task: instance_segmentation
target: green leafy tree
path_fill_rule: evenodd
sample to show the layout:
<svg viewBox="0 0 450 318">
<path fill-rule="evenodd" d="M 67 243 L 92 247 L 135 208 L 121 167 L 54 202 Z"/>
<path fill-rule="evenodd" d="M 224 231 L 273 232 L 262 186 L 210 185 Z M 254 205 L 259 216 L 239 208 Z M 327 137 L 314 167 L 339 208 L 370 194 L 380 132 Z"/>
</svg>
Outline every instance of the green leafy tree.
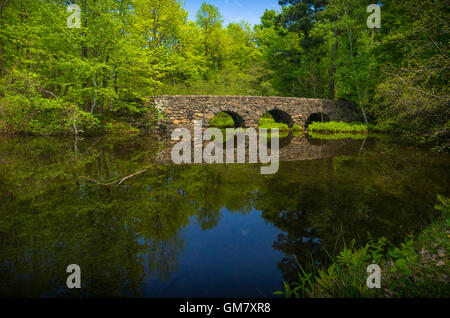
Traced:
<svg viewBox="0 0 450 318">
<path fill-rule="evenodd" d="M 220 30 L 222 29 L 223 18 L 216 6 L 203 2 L 196 16 L 197 22 L 202 31 L 202 38 L 204 54 L 206 60 L 214 65 L 218 66 L 219 61 L 218 58 L 220 47 L 217 41 L 221 34 Z"/>
</svg>

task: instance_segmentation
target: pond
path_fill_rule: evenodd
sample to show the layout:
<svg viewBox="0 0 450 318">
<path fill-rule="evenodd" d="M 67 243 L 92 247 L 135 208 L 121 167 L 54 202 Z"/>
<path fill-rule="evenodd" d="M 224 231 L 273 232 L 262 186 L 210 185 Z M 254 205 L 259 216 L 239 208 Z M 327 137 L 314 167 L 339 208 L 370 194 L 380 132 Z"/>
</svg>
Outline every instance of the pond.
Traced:
<svg viewBox="0 0 450 318">
<path fill-rule="evenodd" d="M 370 138 L 366 140 L 315 140 L 300 135 L 281 142 L 279 172 L 273 175 L 260 175 L 259 164 L 175 165 L 163 159 L 170 145 L 162 136 L 142 137 L 111 137 L 78 139 L 45 137 L 0 137 L 0 295 L 18 297 L 88 296 L 151 297 L 273 297 L 273 292 L 282 288 L 282 283 L 297 278 L 297 260 L 306 270 L 314 263 L 327 263 L 327 255 L 354 241 L 357 246 L 385 235 L 394 244 L 403 241 L 407 235 L 420 231 L 431 219 L 437 194 L 450 192 L 449 157 L 407 145 L 398 144 L 383 138 Z M 78 264 L 81 269 L 82 288 L 69 290 L 66 286 L 68 264 Z"/>
</svg>

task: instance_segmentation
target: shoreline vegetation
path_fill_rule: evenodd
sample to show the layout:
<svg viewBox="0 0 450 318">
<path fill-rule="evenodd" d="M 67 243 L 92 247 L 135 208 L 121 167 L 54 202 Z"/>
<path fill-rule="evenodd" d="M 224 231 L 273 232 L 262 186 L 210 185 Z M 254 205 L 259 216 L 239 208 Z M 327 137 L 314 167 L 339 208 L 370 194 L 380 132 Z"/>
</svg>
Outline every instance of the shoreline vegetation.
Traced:
<svg viewBox="0 0 450 318">
<path fill-rule="evenodd" d="M 307 126 L 306 130 L 302 127 L 296 124 L 291 127 L 286 123 L 280 122 L 276 122 L 270 113 L 266 113 L 259 121 L 258 128 L 273 129 L 279 129 L 279 138 L 288 137 L 291 131 L 294 137 L 304 133 L 307 134 L 314 139 L 333 140 L 348 139 L 365 139 L 376 133 L 389 133 L 392 128 L 388 126 L 375 125 L 358 122 L 347 123 L 343 122 L 336 122 L 332 121 L 328 122 L 313 122 Z M 235 127 L 235 122 L 231 116 L 222 112 L 213 117 L 210 123 L 210 127 L 218 128 L 222 130 Z M 270 131 L 266 134 L 270 137 Z"/>
<path fill-rule="evenodd" d="M 366 298 L 379 297 L 393 298 L 398 297 L 439 297 L 446 298 L 450 297 L 450 267 L 448 253 L 450 246 L 450 198 L 438 195 L 438 203 L 435 207 L 440 213 L 420 234 L 408 236 L 400 246 L 389 246 L 387 239 L 383 237 L 376 241 L 372 241 L 360 248 L 355 247 L 355 240 L 334 256 L 328 254 L 332 264 L 325 267 L 313 264 L 314 271 L 306 273 L 300 265 L 298 265 L 298 281 L 289 283 L 284 281 L 284 290 L 273 292 L 277 295 L 282 295 L 287 298 L 331 297 L 336 298 L 362 297 Z M 381 289 L 367 289 L 367 267 L 371 264 L 378 264 L 381 268 Z"/>
<path fill-rule="evenodd" d="M 419 143 L 414 139 L 395 131 L 391 125 L 378 125 L 366 124 L 359 122 L 348 123 L 342 122 L 313 122 L 305 129 L 295 123 L 291 128 L 288 124 L 276 122 L 271 116 L 267 116 L 260 119 L 258 128 L 273 129 L 279 129 L 278 138 L 286 138 L 290 136 L 296 137 L 303 134 L 307 135 L 313 139 L 324 140 L 332 140 L 353 139 L 355 140 L 366 139 L 370 137 L 388 136 L 401 142 L 423 147 L 429 148 L 429 145 Z M 91 129 L 85 132 L 81 129 L 78 134 L 85 137 L 108 136 L 114 136 L 118 135 L 129 136 L 136 136 L 148 133 L 146 128 L 139 129 L 125 121 L 111 120 L 101 127 Z M 234 120 L 228 114 L 220 113 L 211 120 L 210 125 L 211 128 L 219 128 L 225 137 L 225 132 L 227 128 L 235 128 Z M 2 127 L 0 120 L 0 135 L 45 136 L 51 136 L 56 137 L 73 135 L 65 131 L 57 132 L 50 134 L 41 134 L 10 131 Z M 268 130 L 266 137 L 271 139 L 271 134 Z M 147 127 L 151 129 L 152 125 Z"/>
</svg>

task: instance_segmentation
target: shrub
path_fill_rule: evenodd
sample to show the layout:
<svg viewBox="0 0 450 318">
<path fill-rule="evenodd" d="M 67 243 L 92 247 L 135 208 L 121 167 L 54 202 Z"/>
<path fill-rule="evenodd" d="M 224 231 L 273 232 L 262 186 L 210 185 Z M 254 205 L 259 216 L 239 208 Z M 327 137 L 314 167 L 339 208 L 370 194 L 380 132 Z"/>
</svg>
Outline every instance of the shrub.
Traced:
<svg viewBox="0 0 450 318">
<path fill-rule="evenodd" d="M 232 117 L 224 112 L 220 112 L 214 116 L 210 122 L 210 127 L 221 128 L 219 129 L 228 128 L 233 128 L 235 127 L 235 123 Z"/>
<path fill-rule="evenodd" d="M 73 133 L 87 127 L 92 127 L 98 124 L 98 120 L 92 114 L 82 111 L 76 106 L 66 102 L 59 98 L 50 99 L 37 96 L 28 97 L 24 95 L 18 94 L 16 95 L 6 95 L 0 102 L 0 118 L 8 130 L 20 133 L 42 135 L 52 135 L 60 133 Z"/>
<path fill-rule="evenodd" d="M 270 114 L 271 113 L 267 113 L 262 117 L 260 118 L 259 123 L 259 128 L 273 129 L 277 128 L 280 130 L 289 130 L 289 129 L 288 125 L 284 123 L 280 123 L 276 122 Z"/>
<path fill-rule="evenodd" d="M 370 129 L 371 125 L 365 124 L 358 122 L 347 123 L 343 122 L 335 122 L 315 122 L 311 123 L 308 127 L 308 131 L 334 132 L 334 133 L 338 132 L 349 133 L 347 132 L 356 133 L 368 133 L 369 129 Z"/>
</svg>

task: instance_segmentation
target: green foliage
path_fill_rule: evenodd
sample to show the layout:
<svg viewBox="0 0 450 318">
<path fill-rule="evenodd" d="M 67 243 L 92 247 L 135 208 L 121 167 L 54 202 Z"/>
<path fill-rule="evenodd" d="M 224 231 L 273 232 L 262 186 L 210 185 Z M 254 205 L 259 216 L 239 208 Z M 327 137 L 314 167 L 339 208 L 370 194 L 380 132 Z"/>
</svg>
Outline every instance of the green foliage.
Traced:
<svg viewBox="0 0 450 318">
<path fill-rule="evenodd" d="M 233 128 L 236 126 L 232 117 L 226 113 L 222 112 L 220 112 L 213 117 L 210 122 L 210 126 L 222 129 L 225 128 Z"/>
<path fill-rule="evenodd" d="M 443 212 L 443 213 L 446 218 L 450 217 L 450 198 L 440 195 L 438 195 L 438 200 L 440 204 L 435 206 L 436 209 Z"/>
<path fill-rule="evenodd" d="M 308 127 L 308 131 L 315 132 L 320 131 L 318 132 L 322 132 L 345 133 L 349 132 L 354 133 L 368 133 L 371 126 L 369 125 L 358 122 L 349 123 L 341 122 L 312 122 Z"/>
<path fill-rule="evenodd" d="M 332 258 L 332 263 L 327 269 L 316 269 L 316 274 L 305 272 L 301 265 L 297 263 L 299 267 L 298 276 L 298 281 L 291 284 L 284 283 L 285 291 L 276 291 L 274 294 L 283 295 L 287 298 L 316 297 L 370 297 L 375 295 L 377 291 L 372 289 L 368 289 L 366 283 L 367 275 L 366 270 L 368 265 L 382 261 L 382 253 L 387 242 L 386 238 L 382 238 L 376 242 L 370 242 L 363 247 L 358 249 L 354 248 L 355 243 L 354 239 L 348 248 L 347 246 L 334 258 Z"/>
<path fill-rule="evenodd" d="M 434 145 L 438 151 L 449 151 L 449 130 L 448 85 L 449 67 L 448 48 L 449 42 L 448 11 L 444 2 L 420 1 L 413 5 L 407 0 L 395 1 L 391 0 L 383 1 L 382 12 L 382 29 L 372 30 L 366 27 L 367 12 L 366 8 L 370 1 L 348 0 L 308 1 L 293 1 L 283 0 L 284 7 L 280 13 L 267 10 L 261 19 L 261 24 L 255 28 L 258 41 L 268 68 L 273 72 L 269 81 L 272 87 L 286 96 L 294 96 L 351 100 L 356 102 L 363 116 L 374 118 L 378 124 L 375 128 L 380 131 L 400 133 L 414 138 L 419 142 Z"/>
<path fill-rule="evenodd" d="M 277 122 L 275 120 L 269 112 L 268 112 L 261 117 L 259 121 L 259 128 L 274 129 L 279 129 L 280 131 L 284 131 L 289 130 L 288 124 Z"/>
<path fill-rule="evenodd" d="M 413 138 L 418 142 L 433 145 L 438 152 L 450 149 L 449 90 L 449 31 L 447 3 L 427 0 L 412 6 L 408 0 L 383 0 L 383 28 L 372 30 L 366 27 L 368 1 L 352 0 L 307 1 L 281 0 L 282 11 L 266 10 L 259 25 L 252 27 L 244 22 L 223 25 L 223 18 L 217 7 L 203 2 L 194 21 L 189 21 L 181 2 L 176 0 L 84 0 L 78 2 L 82 11 L 81 29 L 71 29 L 66 26 L 68 2 L 38 0 L 2 1 L 0 13 L 0 119 L 2 128 L 11 131 L 40 134 L 78 131 L 67 126 L 74 107 L 86 120 L 79 125 L 85 129 L 94 128 L 130 115 L 147 114 L 146 97 L 159 94 L 261 95 L 307 97 L 354 101 L 359 107 L 354 110 L 378 123 L 373 129 L 381 132 L 400 133 Z"/>
<path fill-rule="evenodd" d="M 435 206 L 435 209 L 442 212 L 443 216 L 445 220 L 445 225 L 448 227 L 450 227 L 450 198 L 440 195 L 438 195 L 438 200 L 440 204 Z"/>
<path fill-rule="evenodd" d="M 97 119 L 89 113 L 83 111 L 59 98 L 51 99 L 43 98 L 39 96 L 27 97 L 23 95 L 11 95 L 7 94 L 0 102 L 0 110 L 1 108 L 0 118 L 5 124 L 5 130 L 20 133 L 42 135 L 53 135 L 63 133 L 73 133 L 77 134 L 81 130 L 96 127 L 99 123 Z"/>
<path fill-rule="evenodd" d="M 398 247 L 393 247 L 386 249 L 387 239 L 383 238 L 376 242 L 371 242 L 360 248 L 356 248 L 353 240 L 349 247 L 345 246 L 334 259 L 331 255 L 331 265 L 325 268 L 314 268 L 314 273 L 306 273 L 299 263 L 298 281 L 289 284 L 284 281 L 284 290 L 274 292 L 274 294 L 283 295 L 288 298 L 313 297 L 336 297 L 340 298 L 353 297 L 449 297 L 450 293 L 446 276 L 449 268 L 448 260 L 446 254 L 450 245 L 448 239 L 450 199 L 439 195 L 438 199 L 441 204 L 436 206 L 438 210 L 443 211 L 443 217 L 431 224 L 416 238 L 409 237 Z M 369 264 L 379 264 L 382 269 L 381 289 L 368 289 L 366 283 L 367 276 L 366 269 Z"/>
<path fill-rule="evenodd" d="M 391 133 L 394 132 L 395 128 L 395 123 L 391 122 L 382 122 L 371 126 L 370 129 L 371 130 L 375 132 L 387 133 Z"/>
<path fill-rule="evenodd" d="M 410 1 L 401 0 L 399 1 L 386 1 L 386 6 L 383 6 L 383 12 L 387 12 L 387 21 L 383 24 L 389 27 L 384 31 L 375 52 L 378 56 L 381 71 L 380 78 L 375 88 L 373 112 L 379 123 L 394 123 L 406 133 L 422 143 L 437 145 L 440 150 L 448 150 L 450 143 L 449 106 L 449 70 L 450 60 L 448 56 L 449 45 L 448 5 L 443 2 L 435 2 L 430 0 L 418 1 L 415 5 L 411 5 Z"/>
<path fill-rule="evenodd" d="M 283 123 L 279 123 L 269 119 L 260 119 L 259 124 L 259 128 L 266 128 L 268 129 L 277 128 L 281 130 L 288 130 L 289 128 L 287 124 Z"/>
<path fill-rule="evenodd" d="M 104 128 L 109 135 L 120 134 L 138 134 L 139 130 L 135 128 L 124 122 L 115 121 L 111 121 L 106 124 Z"/>
</svg>

